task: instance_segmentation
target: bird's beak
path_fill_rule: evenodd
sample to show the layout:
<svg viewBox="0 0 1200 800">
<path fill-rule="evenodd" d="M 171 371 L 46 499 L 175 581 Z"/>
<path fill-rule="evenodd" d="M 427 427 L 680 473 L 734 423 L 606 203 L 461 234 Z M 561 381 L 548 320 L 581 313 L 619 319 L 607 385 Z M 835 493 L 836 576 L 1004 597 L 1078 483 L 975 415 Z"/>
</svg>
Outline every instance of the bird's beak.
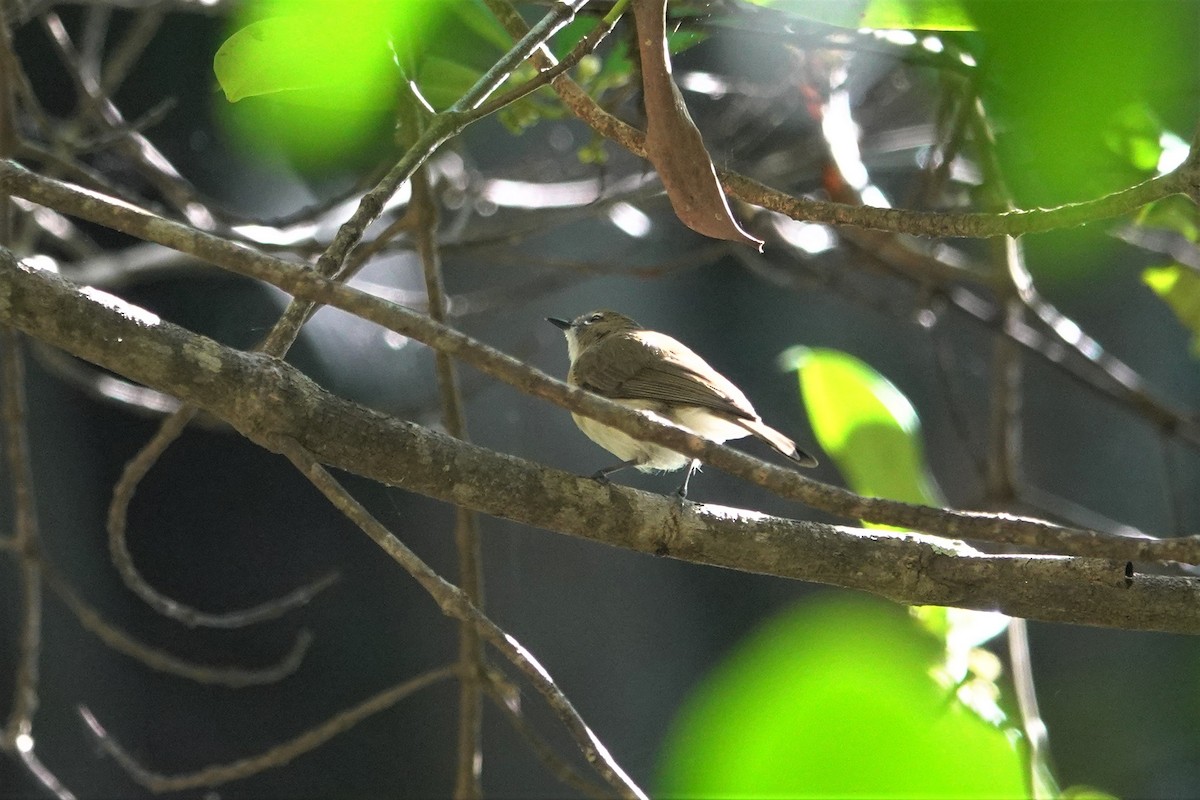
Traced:
<svg viewBox="0 0 1200 800">
<path fill-rule="evenodd" d="M 571 328 L 571 322 L 552 317 L 547 317 L 546 320 L 561 329 L 566 330 Z"/>
</svg>

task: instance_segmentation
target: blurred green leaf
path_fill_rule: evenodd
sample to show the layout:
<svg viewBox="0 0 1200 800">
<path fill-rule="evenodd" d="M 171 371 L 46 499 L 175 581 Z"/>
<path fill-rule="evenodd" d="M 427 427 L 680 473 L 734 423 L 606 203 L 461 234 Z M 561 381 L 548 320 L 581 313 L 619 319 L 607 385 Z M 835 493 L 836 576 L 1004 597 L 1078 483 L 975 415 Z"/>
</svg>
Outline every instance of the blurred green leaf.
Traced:
<svg viewBox="0 0 1200 800">
<path fill-rule="evenodd" d="M 708 33 L 702 31 L 685 29 L 667 30 L 667 44 L 669 53 L 673 55 L 679 54 L 708 38 Z"/>
<path fill-rule="evenodd" d="M 475 83 L 482 73 L 478 70 L 459 62 L 434 55 L 426 55 L 420 62 L 416 82 L 426 100 L 437 110 L 444 110 L 461 98 Z"/>
<path fill-rule="evenodd" d="M 660 765 L 657 795 L 672 797 L 730 797 L 1013 798 L 1026 796 L 1020 756 L 1006 733 L 967 711 L 930 674 L 942 655 L 938 643 L 897 607 L 866 597 L 839 595 L 788 610 L 770 620 L 743 642 L 693 693 L 670 731 Z"/>
<path fill-rule="evenodd" d="M 1143 104 L 1130 104 L 1117 111 L 1114 119 L 1104 132 L 1104 139 L 1109 149 L 1125 160 L 1138 171 L 1148 173 L 1156 172 L 1163 150 L 1162 140 L 1165 130 L 1161 122 L 1153 112 Z"/>
<path fill-rule="evenodd" d="M 882 30 L 906 29 L 913 30 L 967 31 L 975 29 L 970 16 L 961 0 L 749 0 L 755 4 L 772 7 L 802 17 L 845 28 L 868 28 Z"/>
<path fill-rule="evenodd" d="M 1095 788 L 1087 786 L 1071 786 L 1063 790 L 1061 794 L 1062 800 L 1119 800 L 1116 796 Z"/>
<path fill-rule="evenodd" d="M 1002 135 L 996 141 L 1003 172 L 1021 206 L 1053 204 L 1092 197 L 1121 188 L 1138 179 L 1153 155 L 1154 143 L 1143 135 L 1115 152 L 1104 133 L 1131 108 L 1142 109 L 1147 119 L 1177 107 L 1179 97 L 1194 96 L 1199 87 L 1194 31 L 1200 16 L 1195 4 L 1166 0 L 1023 0 L 966 0 L 972 19 L 977 23 L 976 58 L 984 65 L 981 95 Z M 1153 42 L 1151 47 L 1124 46 L 1124 43 Z M 1144 129 L 1146 118 L 1136 125 Z"/>
<path fill-rule="evenodd" d="M 1143 282 L 1168 304 L 1179 319 L 1193 334 L 1191 349 L 1193 356 L 1200 358 L 1200 276 L 1194 271 L 1179 265 L 1146 268 L 1142 274 Z"/>
<path fill-rule="evenodd" d="M 376 2 L 349 0 L 343 4 L 324 8 L 303 2 L 280 2 L 260 4 L 263 16 L 241 27 L 224 42 L 214 56 L 214 73 L 228 100 L 232 103 L 253 96 L 318 89 L 325 91 L 305 98 L 340 106 L 355 105 L 389 91 L 394 82 L 387 78 L 391 70 L 388 44 L 393 18 L 380 12 L 385 6 Z"/>
<path fill-rule="evenodd" d="M 801 392 L 813 430 L 822 449 L 829 454 L 851 489 L 860 494 L 930 505 L 942 505 L 940 493 L 928 475 L 924 460 L 919 419 L 913 406 L 895 386 L 860 360 L 838 350 L 796 348 L 783 355 L 784 362 L 798 371 Z"/>
<path fill-rule="evenodd" d="M 388 144 L 401 78 L 393 52 L 422 54 L 449 9 L 467 0 L 433 4 L 424 0 L 344 0 L 336 4 L 309 0 L 259 0 L 242 5 L 232 22 L 233 32 L 214 55 L 213 69 L 227 99 L 237 106 L 218 105 L 218 113 L 239 142 L 260 152 L 282 156 L 301 166 L 328 166 L 341 160 L 362 158 Z"/>
<path fill-rule="evenodd" d="M 911 403 L 892 383 L 862 361 L 844 352 L 820 349 L 794 348 L 783 359 L 798 371 L 801 392 L 812 427 L 823 450 L 830 455 L 852 490 L 858 493 L 928 505 L 945 504 L 924 463 L 919 417 Z M 935 675 L 948 690 L 957 691 L 960 701 L 994 724 L 1001 724 L 1005 717 L 999 706 L 998 668 L 976 669 L 992 655 L 977 648 L 1007 629 L 1009 618 L 1002 614 L 937 607 L 913 608 L 914 616 L 944 644 L 944 657 Z"/>
<path fill-rule="evenodd" d="M 497 56 L 511 48 L 514 42 L 504 28 L 481 0 L 442 0 L 460 25 L 471 32 L 494 48 Z"/>
<path fill-rule="evenodd" d="M 1136 223 L 1142 227 L 1168 230 L 1179 234 L 1189 241 L 1196 242 L 1200 237 L 1200 212 L 1191 200 L 1183 196 L 1174 195 L 1154 202 L 1142 208 L 1137 215 Z"/>
<path fill-rule="evenodd" d="M 600 24 L 601 20 L 597 17 L 589 15 L 578 15 L 571 22 L 561 28 L 551 40 L 550 48 L 555 58 L 560 60 L 566 57 L 583 38 Z"/>
</svg>

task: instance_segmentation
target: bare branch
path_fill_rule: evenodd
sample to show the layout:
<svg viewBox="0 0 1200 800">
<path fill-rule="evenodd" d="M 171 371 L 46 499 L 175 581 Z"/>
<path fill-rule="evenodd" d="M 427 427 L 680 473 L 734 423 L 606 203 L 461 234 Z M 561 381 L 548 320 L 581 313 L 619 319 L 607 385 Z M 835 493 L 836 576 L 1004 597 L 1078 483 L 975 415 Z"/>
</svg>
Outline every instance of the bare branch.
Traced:
<svg viewBox="0 0 1200 800">
<path fill-rule="evenodd" d="M 903 535 L 788 520 L 718 507 L 681 507 L 665 497 L 596 482 L 471 445 L 330 395 L 289 365 L 263 355 L 232 350 L 127 306 L 121 309 L 101 304 L 55 276 L 22 268 L 0 250 L 0 319 L 90 361 L 199 405 L 269 448 L 284 437 L 296 440 L 322 462 L 364 476 L 496 516 L 621 547 L 696 562 L 864 590 L 902 602 L 994 610 L 1032 619 L 1135 629 L 1200 632 L 1196 584 L 1189 579 L 1135 574 L 1125 559 L 1196 561 L 1197 539 L 1153 540 L 1129 539 L 1006 516 L 944 510 L 863 498 L 660 425 L 639 427 L 640 415 L 616 413 L 595 396 L 567 391 L 561 383 L 524 368 L 523 382 L 612 424 L 710 461 L 737 465 L 738 472 L 793 493 L 821 497 L 912 529 L 963 529 L 999 540 L 1032 540 L 1044 547 L 1106 554 L 1127 553 L 1115 559 L 1020 555 L 985 555 L 953 541 L 914 534 Z M 473 352 L 472 362 L 504 364 L 504 356 L 442 328 L 435 342 L 455 353 Z M 432 334 L 431 321 L 417 315 L 412 330 Z"/>
<path fill-rule="evenodd" d="M 780 213 L 797 220 L 923 236 L 984 238 L 1021 235 L 1077 226 L 1127 214 L 1153 201 L 1176 194 L 1200 195 L 1200 169 L 1185 167 L 1097 199 L 1045 209 L 1020 209 L 1005 213 L 976 213 L 932 212 L 882 208 L 827 202 L 788 195 L 734 171 L 718 168 L 717 174 L 726 191 L 737 199 Z M 567 75 L 560 75 L 550 83 L 571 111 L 595 131 L 641 157 L 646 157 L 645 134 L 606 111 Z M 513 38 L 524 35 L 526 25 L 507 0 L 484 0 Z M 545 58 L 534 61 L 540 69 L 548 69 L 551 65 Z"/>
<path fill-rule="evenodd" d="M 569 786 L 587 797 L 603 800 L 610 795 L 593 784 L 560 756 L 533 728 L 520 710 L 519 697 L 514 699 L 506 695 L 501 686 L 500 676 L 491 674 L 484 687 L 489 698 L 522 738 L 547 771 L 565 785 Z"/>
<path fill-rule="evenodd" d="M 139 484 L 165 451 L 180 435 L 199 410 L 193 406 L 185 406 L 165 418 L 154 435 L 126 465 L 114 487 L 107 518 L 107 528 L 110 557 L 126 586 L 157 612 L 189 626 L 230 629 L 250 626 L 278 618 L 308 603 L 314 596 L 335 583 L 339 578 L 339 572 L 331 572 L 284 595 L 249 608 L 217 613 L 205 612 L 166 596 L 149 584 L 137 569 L 127 545 L 127 516 L 130 503 Z"/>
<path fill-rule="evenodd" d="M 357 525 L 425 589 L 446 615 L 472 625 L 479 636 L 504 656 L 528 678 L 573 737 L 591 765 L 621 797 L 646 800 L 646 796 L 612 758 L 607 749 L 578 713 L 544 667 L 513 637 L 498 627 L 475 606 L 460 588 L 446 581 L 389 531 L 346 491 L 314 458 L 305 448 L 287 437 L 278 437 L 274 443 L 327 499 Z"/>
<path fill-rule="evenodd" d="M 0 357 L 3 361 L 2 407 L 5 461 L 11 484 L 15 531 L 12 538 L 12 549 L 18 561 L 19 573 L 21 623 L 11 711 L 0 738 L 0 744 L 6 749 L 17 748 L 18 737 L 29 737 L 33 730 L 33 718 L 38 706 L 39 666 L 42 638 L 42 578 L 37 558 L 39 541 L 33 477 L 26 428 L 26 409 L 24 359 L 17 333 L 4 325 L 0 330 Z"/>
<path fill-rule="evenodd" d="M 164 792 L 215 786 L 249 777 L 287 764 L 296 758 L 317 748 L 369 717 L 387 709 L 418 692 L 456 674 L 453 666 L 430 671 L 389 688 L 335 715 L 324 722 L 258 755 L 243 758 L 232 762 L 207 766 L 192 772 L 171 775 L 151 771 L 129 754 L 101 724 L 87 707 L 79 706 L 79 713 L 101 748 L 111 757 L 140 785 L 154 792 Z"/>
<path fill-rule="evenodd" d="M 123 630 L 105 620 L 99 613 L 80 598 L 64 576 L 42 555 L 39 559 L 39 565 L 47 584 L 72 613 L 83 627 L 112 649 L 130 657 L 152 669 L 202 683 L 238 688 L 275 683 L 298 669 L 312 641 L 312 635 L 306 630 L 299 631 L 290 650 L 275 664 L 260 668 L 250 668 L 202 665 L 185 660 L 139 641 Z"/>
<path fill-rule="evenodd" d="M 472 625 L 464 621 L 460 626 L 459 642 L 461 675 L 455 798 L 465 799 L 482 797 L 482 678 L 485 669 L 480 638 Z M 428 169 L 422 167 L 412 178 L 412 204 L 414 236 L 423 271 L 430 318 L 445 324 L 448 304 L 444 287 L 440 253 L 437 240 L 438 210 L 429 182 Z M 468 508 L 456 506 L 455 541 L 459 563 L 459 581 L 466 598 L 479 609 L 483 609 L 483 588 L 478 516 Z M 469 442 L 462 399 L 455 364 L 445 353 L 435 350 L 435 367 L 441 400 L 443 425 L 451 436 Z"/>
<path fill-rule="evenodd" d="M 1132 539 L 1086 530 L 1059 527 L 1042 521 L 1007 515 L 945 510 L 877 498 L 869 498 L 804 477 L 796 471 L 777 467 L 676 427 L 665 425 L 591 393 L 569 386 L 513 358 L 415 312 L 330 281 L 290 263 L 114 201 L 36 176 L 11 162 L 0 162 L 0 189 L 185 252 L 241 274 L 263 280 L 296 296 L 337 307 L 445 352 L 522 391 L 613 426 L 633 436 L 665 446 L 767 488 L 776 494 L 849 519 L 863 520 L 952 537 L 1001 542 L 1060 553 L 1144 561 L 1175 561 L 1200 564 L 1200 538 Z M 94 341 L 76 341 L 60 332 L 57 345 L 92 360 L 114 358 Z M 22 271 L 11 260 L 5 266 L 8 280 L 19 281 Z M 170 371 L 146 383 L 161 388 Z M 45 328 L 30 320 L 37 330 Z"/>
</svg>

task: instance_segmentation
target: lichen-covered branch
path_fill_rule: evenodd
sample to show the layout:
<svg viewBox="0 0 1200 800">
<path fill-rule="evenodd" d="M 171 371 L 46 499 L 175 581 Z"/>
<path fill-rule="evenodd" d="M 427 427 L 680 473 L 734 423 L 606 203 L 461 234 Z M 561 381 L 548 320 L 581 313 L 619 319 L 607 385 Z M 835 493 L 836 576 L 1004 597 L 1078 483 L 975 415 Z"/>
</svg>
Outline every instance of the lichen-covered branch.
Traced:
<svg viewBox="0 0 1200 800">
<path fill-rule="evenodd" d="M 56 276 L 18 265 L 9 253 L 0 250 L 0 321 L 99 365 L 172 394 L 223 419 L 254 441 L 267 445 L 285 438 L 295 440 L 325 464 L 495 516 L 615 546 L 706 564 L 868 591 L 900 602 L 995 610 L 1032 619 L 1131 629 L 1200 633 L 1200 584 L 1189 578 L 1136 574 L 1124 560 L 1034 555 L 988 555 L 948 539 L 915 534 L 898 534 L 791 520 L 713 506 L 683 506 L 665 497 L 594 481 L 459 441 L 417 425 L 380 414 L 329 393 L 289 365 L 268 356 L 231 349 L 141 311 L 87 294 Z M 961 512 L 920 508 L 918 516 L 948 527 L 972 517 Z M 1033 523 L 995 515 L 978 516 L 991 530 L 1022 529 Z M 751 458 L 767 474 L 777 469 Z M 1096 541 L 1119 539 L 1092 532 Z"/>
</svg>

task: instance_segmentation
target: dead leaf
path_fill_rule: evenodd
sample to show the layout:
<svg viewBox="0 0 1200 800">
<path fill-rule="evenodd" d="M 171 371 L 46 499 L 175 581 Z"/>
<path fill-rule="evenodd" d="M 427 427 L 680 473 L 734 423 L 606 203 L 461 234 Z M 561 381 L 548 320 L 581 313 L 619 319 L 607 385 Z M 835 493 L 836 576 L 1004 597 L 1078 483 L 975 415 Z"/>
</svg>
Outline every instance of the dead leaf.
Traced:
<svg viewBox="0 0 1200 800">
<path fill-rule="evenodd" d="M 647 121 L 646 149 L 648 158 L 661 178 L 673 208 L 681 221 L 696 232 L 715 238 L 748 244 L 761 251 L 763 242 L 746 232 L 733 216 L 700 133 L 689 113 L 679 90 L 673 81 L 665 34 L 665 13 L 667 0 L 632 0 L 637 29 Z"/>
</svg>

